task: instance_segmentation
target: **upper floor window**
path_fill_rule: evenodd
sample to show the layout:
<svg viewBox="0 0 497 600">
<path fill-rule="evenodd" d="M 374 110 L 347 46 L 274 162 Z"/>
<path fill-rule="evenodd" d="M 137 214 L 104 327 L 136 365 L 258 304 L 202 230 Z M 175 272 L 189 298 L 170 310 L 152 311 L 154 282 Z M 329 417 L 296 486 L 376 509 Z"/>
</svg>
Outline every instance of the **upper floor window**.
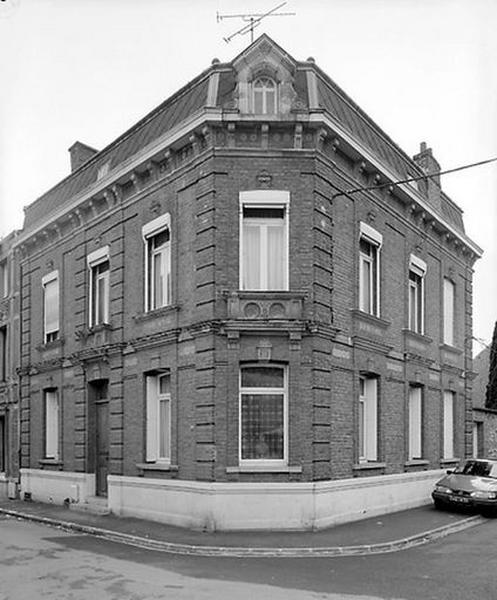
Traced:
<svg viewBox="0 0 497 600">
<path fill-rule="evenodd" d="M 146 224 L 142 229 L 142 233 L 145 243 L 145 307 L 148 312 L 171 304 L 171 250 L 170 217 L 167 213 Z"/>
<path fill-rule="evenodd" d="M 43 293 L 44 327 L 44 343 L 56 340 L 59 336 L 59 283 L 58 272 L 56 269 L 42 278 Z"/>
<path fill-rule="evenodd" d="M 361 222 L 360 227 L 359 258 L 359 309 L 374 316 L 379 316 L 380 312 L 380 251 L 382 243 L 382 235 L 365 223 Z"/>
<path fill-rule="evenodd" d="M 109 323 L 109 275 L 110 271 L 109 254 L 109 247 L 105 246 L 88 255 L 87 260 L 88 266 L 90 270 L 89 315 L 89 319 L 90 327 L 101 324 Z"/>
<path fill-rule="evenodd" d="M 261 190 L 261 191 L 240 192 L 241 213 L 240 238 L 240 288 L 246 290 L 288 290 L 288 217 L 289 193 L 285 191 Z"/>
<path fill-rule="evenodd" d="M 424 334 L 424 281 L 426 270 L 426 263 L 412 254 L 410 258 L 408 289 L 409 329 L 420 334 Z"/>
<path fill-rule="evenodd" d="M 377 423 L 378 419 L 377 402 L 377 395 L 378 381 L 376 377 L 361 377 L 359 382 L 360 386 L 359 397 L 358 433 L 359 449 L 359 461 L 364 462 L 377 460 Z"/>
<path fill-rule="evenodd" d="M 443 286 L 443 343 L 450 345 L 454 345 L 455 312 L 455 284 L 449 279 L 444 277 Z"/>
<path fill-rule="evenodd" d="M 240 430 L 239 449 L 241 462 L 250 461 L 278 461 L 282 462 L 287 460 L 287 396 L 285 370 L 282 366 L 247 366 L 241 369 L 240 378 L 240 412 L 239 416 Z"/>
<path fill-rule="evenodd" d="M 277 85 L 270 77 L 259 77 L 252 83 L 253 91 L 253 106 L 255 114 L 276 114 L 277 89 Z"/>
<path fill-rule="evenodd" d="M 3 260 L 5 261 L 0 262 L 0 298 L 4 298 L 8 295 L 9 291 L 8 269 L 7 260 Z"/>
</svg>

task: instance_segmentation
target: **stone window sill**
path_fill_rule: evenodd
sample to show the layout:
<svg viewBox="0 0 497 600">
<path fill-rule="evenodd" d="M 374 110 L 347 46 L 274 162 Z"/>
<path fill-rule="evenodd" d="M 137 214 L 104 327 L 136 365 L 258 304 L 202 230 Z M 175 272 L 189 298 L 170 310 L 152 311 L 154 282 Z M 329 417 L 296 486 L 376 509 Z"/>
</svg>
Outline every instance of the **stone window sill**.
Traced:
<svg viewBox="0 0 497 600">
<path fill-rule="evenodd" d="M 52 466 L 61 469 L 63 468 L 63 464 L 62 460 L 45 458 L 46 459 L 41 459 L 39 460 L 39 464 L 42 468 L 46 466 Z"/>
<path fill-rule="evenodd" d="M 158 463 L 140 463 L 136 464 L 137 468 L 144 471 L 159 471 L 178 472 L 178 466 L 166 463 L 156 462 Z"/>
<path fill-rule="evenodd" d="M 383 329 L 387 329 L 391 325 L 391 321 L 386 320 L 377 316 L 358 309 L 352 309 L 351 312 L 353 317 L 364 321 L 369 322 Z"/>
<path fill-rule="evenodd" d="M 460 458 L 451 458 L 449 459 L 440 459 L 440 465 L 442 468 L 446 466 L 449 466 L 457 464 L 460 462 Z"/>
<path fill-rule="evenodd" d="M 43 344 L 38 345 L 36 349 L 41 352 L 62 347 L 64 344 L 64 337 L 60 337 L 56 339 L 51 341 L 42 343 Z"/>
<path fill-rule="evenodd" d="M 429 460 L 423 459 L 412 459 L 405 462 L 404 465 L 405 468 L 416 467 L 427 467 L 429 464 Z"/>
<path fill-rule="evenodd" d="M 423 343 L 427 345 L 431 344 L 433 341 L 433 339 L 424 334 L 419 333 L 407 328 L 405 328 L 402 330 L 404 334 L 405 335 Z"/>
<path fill-rule="evenodd" d="M 452 345 L 447 344 L 443 343 L 444 344 L 440 344 L 440 349 L 450 353 L 458 355 L 462 355 L 463 354 L 463 350 Z"/>
<path fill-rule="evenodd" d="M 362 462 L 360 463 L 354 464 L 352 468 L 355 471 L 385 469 L 387 465 L 383 462 Z"/>
<path fill-rule="evenodd" d="M 264 464 L 266 465 L 243 465 L 232 467 L 226 467 L 226 473 L 230 474 L 231 473 L 302 473 L 302 466 L 274 465 Z"/>
<path fill-rule="evenodd" d="M 134 315 L 133 319 L 137 323 L 150 320 L 164 316 L 175 312 L 179 310 L 179 305 L 169 305 L 164 307 L 146 312 Z"/>
</svg>

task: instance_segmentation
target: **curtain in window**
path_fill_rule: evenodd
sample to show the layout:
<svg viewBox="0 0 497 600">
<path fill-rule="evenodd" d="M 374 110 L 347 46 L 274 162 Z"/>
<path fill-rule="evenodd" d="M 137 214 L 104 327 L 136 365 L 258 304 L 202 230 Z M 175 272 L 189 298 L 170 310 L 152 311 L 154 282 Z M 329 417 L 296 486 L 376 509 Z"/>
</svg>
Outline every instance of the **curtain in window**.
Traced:
<svg viewBox="0 0 497 600">
<path fill-rule="evenodd" d="M 261 289 L 261 230 L 259 225 L 255 225 L 244 223 L 243 230 L 243 247 L 242 251 L 243 271 L 243 289 L 250 289 L 254 290 Z"/>
<path fill-rule="evenodd" d="M 56 392 L 46 392 L 45 399 L 45 457 L 56 459 L 58 458 L 59 426 L 59 409 L 58 398 Z"/>
<path fill-rule="evenodd" d="M 454 415 L 454 393 L 450 391 L 444 392 L 443 413 L 443 448 L 444 452 L 443 454 L 445 459 L 453 458 L 454 454 L 454 431 L 453 427 Z"/>
<path fill-rule="evenodd" d="M 58 279 L 51 280 L 44 285 L 45 305 L 44 307 L 45 311 L 45 333 L 48 333 L 58 331 L 59 327 L 59 290 Z"/>
<path fill-rule="evenodd" d="M 269 225 L 267 228 L 268 243 L 267 270 L 268 276 L 267 289 L 274 290 L 281 290 L 285 289 L 286 270 L 285 257 L 286 252 L 285 235 L 285 231 L 283 221 L 279 225 Z"/>
<path fill-rule="evenodd" d="M 421 426 L 422 420 L 422 395 L 421 388 L 417 387 L 409 389 L 409 459 L 421 458 L 422 454 L 421 442 L 422 438 L 422 430 Z"/>
</svg>

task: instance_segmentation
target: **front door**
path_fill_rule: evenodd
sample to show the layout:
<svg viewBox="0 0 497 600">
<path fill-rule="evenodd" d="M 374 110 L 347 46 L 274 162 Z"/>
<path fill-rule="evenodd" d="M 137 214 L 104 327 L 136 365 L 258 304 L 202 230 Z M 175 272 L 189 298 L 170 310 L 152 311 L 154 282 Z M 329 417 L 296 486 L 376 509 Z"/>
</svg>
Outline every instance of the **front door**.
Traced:
<svg viewBox="0 0 497 600">
<path fill-rule="evenodd" d="M 92 383 L 94 403 L 94 414 L 95 418 L 94 425 L 94 452 L 96 483 L 96 496 L 107 496 L 107 482 L 109 455 L 108 424 L 109 407 L 108 396 L 108 384 L 106 380 L 97 381 Z"/>
</svg>

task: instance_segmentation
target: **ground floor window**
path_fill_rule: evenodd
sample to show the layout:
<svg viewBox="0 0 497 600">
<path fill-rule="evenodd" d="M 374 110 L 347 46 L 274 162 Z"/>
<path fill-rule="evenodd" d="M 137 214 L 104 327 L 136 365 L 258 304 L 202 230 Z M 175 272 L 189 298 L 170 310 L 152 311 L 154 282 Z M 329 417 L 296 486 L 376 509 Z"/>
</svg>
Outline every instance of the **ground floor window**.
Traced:
<svg viewBox="0 0 497 600">
<path fill-rule="evenodd" d="M 0 414 L 0 472 L 6 472 L 6 464 L 7 460 L 6 453 L 6 431 L 5 416 Z"/>
<path fill-rule="evenodd" d="M 359 458 L 359 462 L 373 461 L 377 461 L 377 386 L 377 378 L 373 377 L 360 377 L 359 410 L 358 422 Z"/>
<path fill-rule="evenodd" d="M 45 414 L 45 458 L 57 460 L 59 459 L 59 438 L 60 408 L 57 390 L 47 390 L 44 392 Z"/>
<path fill-rule="evenodd" d="M 454 409 L 455 393 L 451 391 L 445 391 L 443 401 L 443 459 L 450 459 L 454 458 Z"/>
<path fill-rule="evenodd" d="M 422 458 L 422 388 L 418 386 L 409 386 L 408 409 L 408 427 L 409 431 L 408 446 L 408 456 L 409 460 L 418 459 Z"/>
<path fill-rule="evenodd" d="M 268 366 L 247 366 L 241 369 L 240 378 L 240 432 L 239 455 L 241 462 L 250 461 L 274 461 L 287 462 L 287 402 L 286 373 L 283 367 L 266 365 Z"/>
<path fill-rule="evenodd" d="M 171 386 L 169 373 L 151 375 L 147 376 L 147 402 L 146 419 L 147 423 L 146 432 L 146 460 L 149 462 L 162 462 L 169 463 L 171 456 Z"/>
</svg>

